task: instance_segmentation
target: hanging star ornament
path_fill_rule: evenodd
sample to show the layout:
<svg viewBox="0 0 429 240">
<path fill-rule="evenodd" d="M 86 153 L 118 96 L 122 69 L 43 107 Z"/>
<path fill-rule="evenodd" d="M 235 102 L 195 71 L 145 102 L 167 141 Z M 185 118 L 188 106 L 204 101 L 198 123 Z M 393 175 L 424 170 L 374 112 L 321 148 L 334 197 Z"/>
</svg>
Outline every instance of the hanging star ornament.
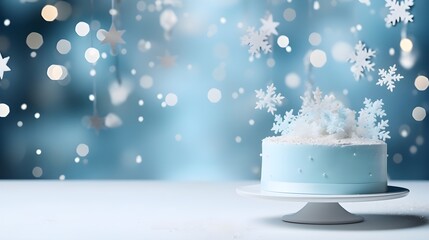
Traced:
<svg viewBox="0 0 429 240">
<path fill-rule="evenodd" d="M 108 43 L 111 47 L 113 53 L 116 53 L 116 45 L 119 44 L 125 44 L 125 42 L 122 38 L 123 33 L 124 35 L 125 30 L 121 30 L 117 31 L 115 26 L 112 22 L 112 24 L 108 32 L 103 32 L 104 37 L 105 37 L 102 41 L 102 43 Z"/>
<path fill-rule="evenodd" d="M 106 127 L 105 120 L 105 118 L 100 116 L 99 116 L 97 112 L 95 112 L 90 116 L 85 116 L 84 119 L 84 124 L 89 128 L 95 129 L 96 133 L 97 133 L 102 129 Z"/>
<path fill-rule="evenodd" d="M 4 73 L 4 72 L 11 71 L 11 70 L 7 65 L 7 63 L 10 57 L 3 58 L 0 52 L 0 79 L 3 79 Z"/>
<path fill-rule="evenodd" d="M 276 29 L 278 27 L 279 23 L 280 22 L 275 22 L 274 23 L 272 14 L 269 14 L 267 18 L 265 19 L 260 19 L 262 23 L 262 25 L 260 28 L 260 30 L 266 34 L 268 36 L 273 34 L 274 35 L 278 35 L 278 33 Z"/>
<path fill-rule="evenodd" d="M 176 63 L 176 60 L 177 56 L 170 55 L 170 54 L 167 50 L 164 55 L 165 56 L 159 56 L 158 58 L 160 61 L 161 65 L 165 68 L 169 68 L 173 67 Z"/>
</svg>

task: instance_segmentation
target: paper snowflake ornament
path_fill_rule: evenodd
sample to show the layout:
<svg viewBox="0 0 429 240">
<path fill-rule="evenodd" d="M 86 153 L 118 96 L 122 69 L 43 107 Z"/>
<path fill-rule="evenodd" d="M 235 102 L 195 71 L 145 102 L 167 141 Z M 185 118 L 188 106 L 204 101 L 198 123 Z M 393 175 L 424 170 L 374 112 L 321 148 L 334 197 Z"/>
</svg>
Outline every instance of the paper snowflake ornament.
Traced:
<svg viewBox="0 0 429 240">
<path fill-rule="evenodd" d="M 357 126 L 356 131 L 359 136 L 364 138 L 375 139 L 379 139 L 383 141 L 390 138 L 390 132 L 385 130 L 388 126 L 388 120 L 382 119 L 386 114 L 382 107 L 384 105 L 382 100 L 380 99 L 373 102 L 369 99 L 365 98 L 364 103 L 365 107 L 359 111 L 359 115 L 357 121 Z"/>
<path fill-rule="evenodd" d="M 389 67 L 389 70 L 387 71 L 384 69 L 379 69 L 379 73 L 378 74 L 380 77 L 377 82 L 376 85 L 383 86 L 387 86 L 387 90 L 388 88 L 392 93 L 395 87 L 395 82 L 397 82 L 404 78 L 398 73 L 397 75 L 396 72 L 397 70 L 396 65 L 396 64 L 394 65 Z"/>
<path fill-rule="evenodd" d="M 11 69 L 7 66 L 8 60 L 9 62 L 10 57 L 7 57 L 3 58 L 0 52 L 0 79 L 3 79 L 4 73 L 4 72 L 11 71 Z"/>
<path fill-rule="evenodd" d="M 269 14 L 267 18 L 265 19 L 260 19 L 262 23 L 262 27 L 261 25 L 260 30 L 261 31 L 267 35 L 267 36 L 274 35 L 278 35 L 278 33 L 276 29 L 278 27 L 279 23 L 280 22 L 275 22 L 274 23 L 272 14 Z"/>
<path fill-rule="evenodd" d="M 413 16 L 409 11 L 413 5 L 414 4 L 414 0 L 405 0 L 401 1 L 393 0 L 386 0 L 386 4 L 384 5 L 389 9 L 390 13 L 386 16 L 385 21 L 388 26 L 393 26 L 400 22 L 408 23 L 409 22 L 413 22 Z"/>
<path fill-rule="evenodd" d="M 247 29 L 247 33 L 241 38 L 241 44 L 249 46 L 249 50 L 248 51 L 250 55 L 250 57 L 254 57 L 259 58 L 261 54 L 259 53 L 262 51 L 266 54 L 271 51 L 271 46 L 268 42 L 268 37 L 264 32 L 260 30 L 256 31 L 253 27 L 251 27 Z"/>
<path fill-rule="evenodd" d="M 124 44 L 125 42 L 122 38 L 123 33 L 124 35 L 125 30 L 121 30 L 117 31 L 115 26 L 112 22 L 112 24 L 108 32 L 103 32 L 104 37 L 105 37 L 102 41 L 103 45 L 104 43 L 108 43 L 111 47 L 113 53 L 117 52 L 116 51 L 116 45 L 119 44 Z"/>
<path fill-rule="evenodd" d="M 371 60 L 372 57 L 375 57 L 375 51 L 371 49 L 365 47 L 365 43 L 364 45 L 360 40 L 355 46 L 354 50 L 355 50 L 354 54 L 349 58 L 349 62 L 353 64 L 350 70 L 351 70 L 356 81 L 357 81 L 362 77 L 364 76 L 364 71 L 374 71 L 374 67 L 375 65 Z"/>
<path fill-rule="evenodd" d="M 256 106 L 255 109 L 261 109 L 259 110 L 266 108 L 268 112 L 274 115 L 274 112 L 277 111 L 276 105 L 281 105 L 282 101 L 284 98 L 280 93 L 276 93 L 276 87 L 272 84 L 268 86 L 266 92 L 261 89 L 259 90 L 255 90 L 256 94 L 256 98 L 259 100 L 256 102 Z"/>
</svg>

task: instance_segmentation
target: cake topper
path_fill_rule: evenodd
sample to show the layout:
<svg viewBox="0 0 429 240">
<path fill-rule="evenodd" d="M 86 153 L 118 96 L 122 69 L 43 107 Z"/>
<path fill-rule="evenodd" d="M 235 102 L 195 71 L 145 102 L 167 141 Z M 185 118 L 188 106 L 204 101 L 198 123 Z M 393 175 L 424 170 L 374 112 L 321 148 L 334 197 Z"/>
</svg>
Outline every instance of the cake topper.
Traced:
<svg viewBox="0 0 429 240">
<path fill-rule="evenodd" d="M 378 139 L 384 141 L 390 138 L 389 133 L 386 129 L 389 121 L 384 119 L 386 114 L 383 108 L 383 103 L 382 99 L 373 101 L 365 97 L 364 106 L 358 113 L 356 119 L 356 112 L 348 108 L 332 94 L 324 95 L 317 87 L 315 91 L 307 90 L 302 97 L 302 105 L 297 114 L 293 114 L 293 109 L 286 111 L 283 116 L 278 114 L 275 115 L 273 126 L 271 130 L 276 134 L 286 135 L 294 137 L 320 138 L 327 137 L 336 139 L 353 138 Z M 275 93 L 276 88 L 272 84 L 267 87 L 267 93 L 264 93 L 262 89 L 256 91 L 256 95 L 259 99 L 256 106 L 257 109 L 268 108 L 268 112 L 273 114 L 277 110 L 274 104 L 281 104 L 280 93 Z"/>
</svg>

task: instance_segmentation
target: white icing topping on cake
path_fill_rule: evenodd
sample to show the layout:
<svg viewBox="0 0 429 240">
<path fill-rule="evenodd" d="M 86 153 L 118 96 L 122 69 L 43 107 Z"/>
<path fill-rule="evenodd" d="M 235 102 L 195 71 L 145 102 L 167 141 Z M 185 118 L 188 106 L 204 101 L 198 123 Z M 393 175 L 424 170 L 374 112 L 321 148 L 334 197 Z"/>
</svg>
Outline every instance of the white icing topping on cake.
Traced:
<svg viewBox="0 0 429 240">
<path fill-rule="evenodd" d="M 328 135 L 328 136 L 315 137 L 313 138 L 309 137 L 291 136 L 284 135 L 282 136 L 278 136 L 268 137 L 262 140 L 264 141 L 274 143 L 283 144 L 281 143 L 288 144 L 294 144 L 301 145 L 299 144 L 316 145 L 325 145 L 332 146 L 341 145 L 339 146 L 346 145 L 378 145 L 385 144 L 383 141 L 375 139 L 357 138 L 359 137 L 337 139 L 336 137 Z"/>
</svg>

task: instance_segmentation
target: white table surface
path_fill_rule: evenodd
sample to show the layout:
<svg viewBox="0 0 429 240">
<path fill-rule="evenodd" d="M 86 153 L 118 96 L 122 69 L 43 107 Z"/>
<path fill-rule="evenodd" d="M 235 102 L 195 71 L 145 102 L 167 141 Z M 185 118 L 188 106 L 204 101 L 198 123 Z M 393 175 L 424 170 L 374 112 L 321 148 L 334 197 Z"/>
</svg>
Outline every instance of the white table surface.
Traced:
<svg viewBox="0 0 429 240">
<path fill-rule="evenodd" d="M 264 240 L 287 239 L 366 239 L 400 239 L 425 240 L 429 239 L 429 181 L 391 181 L 390 185 L 406 187 L 412 192 L 406 197 L 400 199 L 376 202 L 346 203 L 341 204 L 350 212 L 363 215 L 366 221 L 356 224 L 327 226 L 305 225 L 286 223 L 280 220 L 282 215 L 295 212 L 305 204 L 239 197 L 235 192 L 235 187 L 253 184 L 258 182 L 220 182 L 216 183 L 198 182 L 113 181 L 0 181 L 0 239 L 5 240 L 23 239 L 64 240 L 68 239 L 79 240 L 140 239 L 144 240 L 181 239 L 259 239 Z"/>
</svg>

